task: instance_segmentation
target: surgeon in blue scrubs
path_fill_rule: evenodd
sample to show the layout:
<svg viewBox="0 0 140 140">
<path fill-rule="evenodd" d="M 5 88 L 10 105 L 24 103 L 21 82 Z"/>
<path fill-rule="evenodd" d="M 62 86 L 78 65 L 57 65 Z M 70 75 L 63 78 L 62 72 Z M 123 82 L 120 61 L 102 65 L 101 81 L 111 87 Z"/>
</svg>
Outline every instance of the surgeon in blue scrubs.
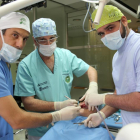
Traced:
<svg viewBox="0 0 140 140">
<path fill-rule="evenodd" d="M 90 84 L 88 92 L 98 93 L 97 82 L 97 74 L 96 70 L 72 53 L 69 50 L 58 48 L 56 43 L 57 39 L 57 35 L 56 26 L 54 21 L 48 18 L 41 18 L 33 22 L 32 26 L 33 34 L 33 38 L 34 42 L 37 47 L 37 49 L 30 54 L 24 59 L 20 63 L 18 69 L 16 80 L 15 91 L 15 96 L 21 96 L 23 103 L 27 111 L 42 112 L 40 113 L 46 112 L 50 112 L 54 111 L 59 110 L 67 106 L 77 106 L 77 101 L 73 99 L 66 100 L 65 95 L 71 98 L 70 94 L 73 78 L 73 74 L 79 77 L 85 74 L 87 74 Z M 47 127 L 41 127 L 32 129 L 28 129 L 29 140 L 39 140 L 47 131 L 51 126 Z"/>
<path fill-rule="evenodd" d="M 20 109 L 17 104 L 13 97 L 13 86 L 9 63 L 14 63 L 20 56 L 28 38 L 30 34 L 30 22 L 27 16 L 21 13 L 17 12 L 13 12 L 11 13 L 6 15 L 2 17 L 1 16 L 0 23 L 0 140 L 13 140 L 13 130 L 12 128 L 16 129 L 25 128 L 32 128 L 41 126 L 45 126 L 52 122 L 55 122 L 61 120 L 69 120 L 79 115 L 79 107 L 68 107 L 64 108 L 61 110 L 54 113 L 46 113 L 42 114 L 38 113 L 32 113 L 26 112 Z"/>
</svg>

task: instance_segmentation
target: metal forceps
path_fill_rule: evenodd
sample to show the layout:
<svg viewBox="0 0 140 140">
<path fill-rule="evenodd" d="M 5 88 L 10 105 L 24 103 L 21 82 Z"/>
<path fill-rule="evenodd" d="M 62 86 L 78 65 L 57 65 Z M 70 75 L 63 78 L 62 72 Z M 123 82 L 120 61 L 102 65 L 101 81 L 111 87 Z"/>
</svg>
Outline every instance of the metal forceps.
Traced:
<svg viewBox="0 0 140 140">
<path fill-rule="evenodd" d="M 72 124 L 76 124 L 83 125 L 84 123 L 85 122 L 80 122 L 78 123 L 74 123 Z"/>
</svg>

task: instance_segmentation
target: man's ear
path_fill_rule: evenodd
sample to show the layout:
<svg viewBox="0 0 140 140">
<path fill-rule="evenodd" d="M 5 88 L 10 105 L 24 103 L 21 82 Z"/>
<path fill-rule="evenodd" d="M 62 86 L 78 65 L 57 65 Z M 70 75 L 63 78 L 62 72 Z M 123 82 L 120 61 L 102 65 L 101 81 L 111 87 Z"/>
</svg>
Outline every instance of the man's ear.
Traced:
<svg viewBox="0 0 140 140">
<path fill-rule="evenodd" d="M 124 16 L 122 16 L 121 21 L 122 23 L 125 27 L 128 26 L 127 18 Z"/>
</svg>

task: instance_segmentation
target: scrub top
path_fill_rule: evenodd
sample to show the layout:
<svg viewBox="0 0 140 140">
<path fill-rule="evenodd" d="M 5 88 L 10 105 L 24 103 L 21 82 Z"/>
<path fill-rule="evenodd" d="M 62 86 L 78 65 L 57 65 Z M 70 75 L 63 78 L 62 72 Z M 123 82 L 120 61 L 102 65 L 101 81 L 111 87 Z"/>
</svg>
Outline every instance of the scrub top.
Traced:
<svg viewBox="0 0 140 140">
<path fill-rule="evenodd" d="M 116 92 L 117 90 L 117 95 L 122 95 L 127 94 L 133 92 L 140 92 L 140 34 L 138 34 L 131 30 L 124 44 L 115 54 L 113 58 L 113 73 L 112 71 L 113 79 L 115 84 Z M 123 110 L 121 110 L 121 114 L 123 122 L 123 126 L 128 124 L 131 123 L 140 123 L 140 112 L 131 112 Z"/>
<path fill-rule="evenodd" d="M 111 140 L 110 135 L 109 137 L 108 131 L 104 128 L 100 126 L 95 128 L 90 128 L 86 127 L 83 125 L 74 124 L 74 123 L 78 123 L 83 121 L 87 118 L 85 117 L 79 116 L 74 119 L 69 121 L 60 121 L 55 124 L 40 140 L 48 140 L 46 139 L 53 140 L 57 140 L 55 139 L 64 140 Z M 114 140 L 115 140 L 115 138 L 111 133 L 111 135 L 113 139 Z"/>
<path fill-rule="evenodd" d="M 54 66 L 54 72 L 52 73 L 51 71 L 43 61 L 40 56 L 37 49 L 30 54 L 24 59 L 19 63 L 18 70 L 16 79 L 15 90 L 15 96 L 33 96 L 37 99 L 43 100 L 46 101 L 62 101 L 66 100 L 65 95 L 69 97 L 70 97 L 70 92 L 72 84 L 73 78 L 73 74 L 74 74 L 78 77 L 83 75 L 88 69 L 89 65 L 87 64 L 82 60 L 78 58 L 72 53 L 68 50 L 64 49 L 56 48 L 54 52 L 55 61 Z M 32 136 L 41 137 L 42 137 L 51 126 L 50 124 L 49 128 L 43 127 L 28 129 L 28 134 Z"/>
<path fill-rule="evenodd" d="M 13 85 L 11 73 L 9 69 L 8 68 L 7 64 L 2 60 L 0 60 L 0 98 L 11 95 L 13 96 Z M 13 130 L 12 128 L 5 119 L 0 116 L 0 140 L 13 140 Z"/>
</svg>

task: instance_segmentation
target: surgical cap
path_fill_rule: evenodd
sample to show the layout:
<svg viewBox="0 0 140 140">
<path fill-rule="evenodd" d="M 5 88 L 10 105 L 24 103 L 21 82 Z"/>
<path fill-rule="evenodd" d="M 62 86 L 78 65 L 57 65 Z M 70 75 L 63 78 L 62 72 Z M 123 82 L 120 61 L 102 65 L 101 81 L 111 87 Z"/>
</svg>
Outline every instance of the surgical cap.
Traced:
<svg viewBox="0 0 140 140">
<path fill-rule="evenodd" d="M 1 30 L 11 28 L 20 28 L 25 30 L 29 32 L 30 34 L 30 23 L 29 18 L 25 15 L 19 12 L 12 12 L 8 14 L 2 17 L 1 16 L 0 23 L 0 28 Z"/>
<path fill-rule="evenodd" d="M 94 25 L 94 26 L 96 30 L 105 25 L 119 20 L 123 17 L 121 16 L 125 16 L 124 15 L 117 7 L 110 5 L 105 5 L 105 7 L 104 7 L 100 22 L 98 25 Z M 94 21 L 97 11 L 97 8 L 92 14 L 92 20 Z M 132 20 L 128 20 L 128 23 L 132 22 L 130 21 Z"/>
<path fill-rule="evenodd" d="M 57 35 L 55 22 L 52 20 L 48 18 L 41 18 L 37 20 L 34 22 L 33 22 L 32 26 L 33 34 L 34 39 L 35 38 L 44 36 Z"/>
</svg>

